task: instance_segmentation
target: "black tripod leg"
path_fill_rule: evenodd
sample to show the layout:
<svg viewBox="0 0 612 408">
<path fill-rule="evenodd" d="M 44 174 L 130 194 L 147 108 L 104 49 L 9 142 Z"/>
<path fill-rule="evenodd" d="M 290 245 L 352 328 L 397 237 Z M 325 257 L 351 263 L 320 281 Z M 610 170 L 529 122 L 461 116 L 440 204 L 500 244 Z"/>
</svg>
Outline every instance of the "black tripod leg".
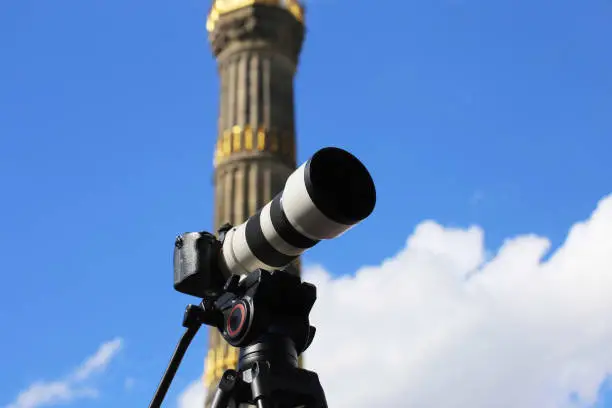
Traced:
<svg viewBox="0 0 612 408">
<path fill-rule="evenodd" d="M 181 338 L 177 346 L 168 366 L 156 391 L 152 401 L 149 406 L 149 408 L 157 408 L 161 407 L 162 402 L 176 373 L 182 359 L 190 343 L 196 334 L 200 326 L 195 324 L 194 326 L 188 327 Z"/>
<path fill-rule="evenodd" d="M 255 401 L 257 408 L 272 408 L 272 404 L 270 400 L 269 384 L 270 378 L 270 367 L 268 363 L 264 363 L 256 362 L 251 368 L 252 379 L 251 386 L 252 397 Z"/>
<path fill-rule="evenodd" d="M 271 408 L 272 406 L 265 398 L 261 398 L 256 401 L 257 405 L 257 408 Z"/>
<path fill-rule="evenodd" d="M 211 404 L 211 408 L 227 408 L 235 392 L 238 379 L 238 373 L 234 370 L 229 369 L 225 371 L 221 378 L 217 387 L 217 390 L 214 396 Z"/>
</svg>

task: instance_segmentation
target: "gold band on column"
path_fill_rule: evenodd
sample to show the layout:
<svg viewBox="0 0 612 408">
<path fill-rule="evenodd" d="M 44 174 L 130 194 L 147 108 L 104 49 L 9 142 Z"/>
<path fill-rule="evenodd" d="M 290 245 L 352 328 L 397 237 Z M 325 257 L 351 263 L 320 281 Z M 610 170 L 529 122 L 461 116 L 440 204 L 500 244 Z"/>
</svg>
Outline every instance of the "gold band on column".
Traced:
<svg viewBox="0 0 612 408">
<path fill-rule="evenodd" d="M 220 378 L 225 371 L 229 369 L 236 369 L 238 364 L 239 349 L 228 345 L 223 344 L 217 347 L 209 349 L 208 353 L 205 360 L 205 366 L 204 383 L 206 387 L 212 386 L 215 380 Z"/>
<path fill-rule="evenodd" d="M 280 132 L 274 129 L 267 129 L 262 126 L 260 126 L 255 129 L 249 125 L 243 127 L 239 126 L 234 126 L 230 129 L 222 131 L 217 141 L 214 159 L 214 163 L 215 167 L 236 153 L 246 153 L 255 151 L 279 154 L 292 162 L 296 160 L 295 137 L 290 131 Z"/>
<path fill-rule="evenodd" d="M 237 369 L 239 354 L 239 348 L 237 348 L 230 346 L 221 345 L 214 349 L 209 349 L 207 356 L 205 360 L 204 385 L 208 388 L 214 385 L 215 380 L 219 379 L 226 370 L 231 369 Z M 298 366 L 303 368 L 303 355 L 298 358 Z"/>
</svg>

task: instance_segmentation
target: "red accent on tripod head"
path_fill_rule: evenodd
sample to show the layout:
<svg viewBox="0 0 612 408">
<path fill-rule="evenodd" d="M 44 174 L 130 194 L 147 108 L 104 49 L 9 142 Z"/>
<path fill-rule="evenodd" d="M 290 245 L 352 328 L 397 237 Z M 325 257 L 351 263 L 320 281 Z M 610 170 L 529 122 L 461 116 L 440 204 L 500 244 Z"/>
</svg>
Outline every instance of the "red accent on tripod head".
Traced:
<svg viewBox="0 0 612 408">
<path fill-rule="evenodd" d="M 243 330 L 247 315 L 247 311 L 246 306 L 242 303 L 236 303 L 232 308 L 228 315 L 226 323 L 227 331 L 228 335 L 233 338 L 237 337 L 241 335 Z"/>
</svg>

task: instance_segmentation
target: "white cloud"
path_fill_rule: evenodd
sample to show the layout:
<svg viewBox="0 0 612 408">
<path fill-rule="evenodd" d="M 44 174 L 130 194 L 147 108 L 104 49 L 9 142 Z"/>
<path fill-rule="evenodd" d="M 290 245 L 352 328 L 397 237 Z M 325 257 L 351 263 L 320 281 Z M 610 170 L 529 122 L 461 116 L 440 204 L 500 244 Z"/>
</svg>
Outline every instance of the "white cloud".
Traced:
<svg viewBox="0 0 612 408">
<path fill-rule="evenodd" d="M 304 277 L 317 285 L 319 296 L 311 317 L 317 328 L 317 337 L 306 355 L 306 365 L 319 373 L 330 406 L 365 407 L 371 406 L 536 408 L 561 407 L 568 405 L 568 395 L 575 390 L 586 405 L 595 402 L 598 387 L 612 367 L 612 220 L 612 196 L 601 202 L 589 221 L 574 225 L 564 243 L 547 262 L 540 262 L 550 247 L 548 239 L 527 235 L 508 240 L 493 258 L 486 262 L 482 229 L 446 229 L 430 221 L 419 225 L 402 251 L 379 266 L 362 268 L 351 278 L 332 279 L 321 267 L 307 270 Z"/>
<path fill-rule="evenodd" d="M 201 408 L 204 406 L 205 396 L 205 390 L 202 379 L 192 382 L 180 395 L 178 399 L 178 408 Z"/>
<path fill-rule="evenodd" d="M 33 384 L 19 394 L 13 403 L 9 404 L 6 408 L 35 408 L 66 403 L 83 398 L 96 398 L 99 394 L 98 390 L 82 383 L 91 377 L 94 373 L 103 371 L 120 349 L 122 344 L 122 340 L 118 338 L 101 345 L 95 354 L 89 357 L 72 373 L 66 379 L 54 381 L 40 381 Z"/>
<path fill-rule="evenodd" d="M 74 372 L 74 380 L 79 381 L 86 379 L 96 372 L 103 371 L 111 360 L 117 353 L 120 349 L 122 345 L 122 340 L 118 338 L 101 345 L 95 354 L 86 359 L 86 361 Z"/>
<path fill-rule="evenodd" d="M 377 406 L 474 408 L 554 408 L 575 406 L 568 399 L 574 391 L 585 408 L 595 402 L 599 386 L 612 369 L 612 196 L 601 201 L 589 220 L 573 225 L 563 245 L 544 263 L 541 259 L 551 247 L 548 239 L 529 234 L 510 239 L 494 255 L 485 252 L 482 229 L 476 227 L 461 229 L 445 228 L 429 220 L 420 224 L 408 239 L 405 248 L 379 265 L 361 268 L 354 276 L 334 279 L 321 267 L 306 268 L 303 278 L 318 285 L 318 299 L 311 314 L 312 322 L 317 328 L 317 337 L 305 356 L 307 367 L 318 372 L 330 406 L 359 408 Z M 186 399 L 181 408 L 200 408 L 199 402 L 191 404 Z M 198 383 L 190 386 L 190 393 L 204 392 Z"/>
</svg>

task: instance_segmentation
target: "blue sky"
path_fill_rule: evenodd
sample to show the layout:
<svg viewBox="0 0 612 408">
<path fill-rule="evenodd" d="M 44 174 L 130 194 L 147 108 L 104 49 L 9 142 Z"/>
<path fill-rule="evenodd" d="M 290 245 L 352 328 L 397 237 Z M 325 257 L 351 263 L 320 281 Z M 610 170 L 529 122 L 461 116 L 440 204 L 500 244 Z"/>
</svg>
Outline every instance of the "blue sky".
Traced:
<svg viewBox="0 0 612 408">
<path fill-rule="evenodd" d="M 218 91 L 215 63 L 207 43 L 204 22 L 208 1 L 110 0 L 6 0 L 0 3 L 0 256 L 4 278 L 0 290 L 0 325 L 2 329 L 0 406 L 11 403 L 19 392 L 38 380 L 53 380 L 67 375 L 104 342 L 120 336 L 125 346 L 104 374 L 95 378 L 100 397 L 76 401 L 78 407 L 133 407 L 147 404 L 182 330 L 180 326 L 184 305 L 195 300 L 172 290 L 172 242 L 178 232 L 212 228 L 212 156 L 215 139 Z M 482 225 L 488 248 L 497 248 L 505 238 L 527 233 L 543 234 L 559 245 L 572 224 L 589 216 L 598 201 L 610 192 L 612 133 L 612 55 L 608 52 L 612 29 L 612 3 L 602 0 L 496 0 L 368 1 L 312 0 L 307 16 L 308 32 L 297 80 L 298 149 L 301 162 L 321 146 L 336 145 L 350 150 L 371 169 L 379 193 L 376 211 L 366 222 L 342 237 L 308 251 L 305 262 L 322 264 L 335 275 L 350 274 L 363 265 L 376 264 L 398 252 L 418 223 L 429 218 L 448 226 Z M 184 387 L 201 373 L 207 336 L 201 332 L 188 353 L 168 397 L 170 407 Z M 612 399 L 603 386 L 599 407 L 612 406 Z"/>
</svg>

